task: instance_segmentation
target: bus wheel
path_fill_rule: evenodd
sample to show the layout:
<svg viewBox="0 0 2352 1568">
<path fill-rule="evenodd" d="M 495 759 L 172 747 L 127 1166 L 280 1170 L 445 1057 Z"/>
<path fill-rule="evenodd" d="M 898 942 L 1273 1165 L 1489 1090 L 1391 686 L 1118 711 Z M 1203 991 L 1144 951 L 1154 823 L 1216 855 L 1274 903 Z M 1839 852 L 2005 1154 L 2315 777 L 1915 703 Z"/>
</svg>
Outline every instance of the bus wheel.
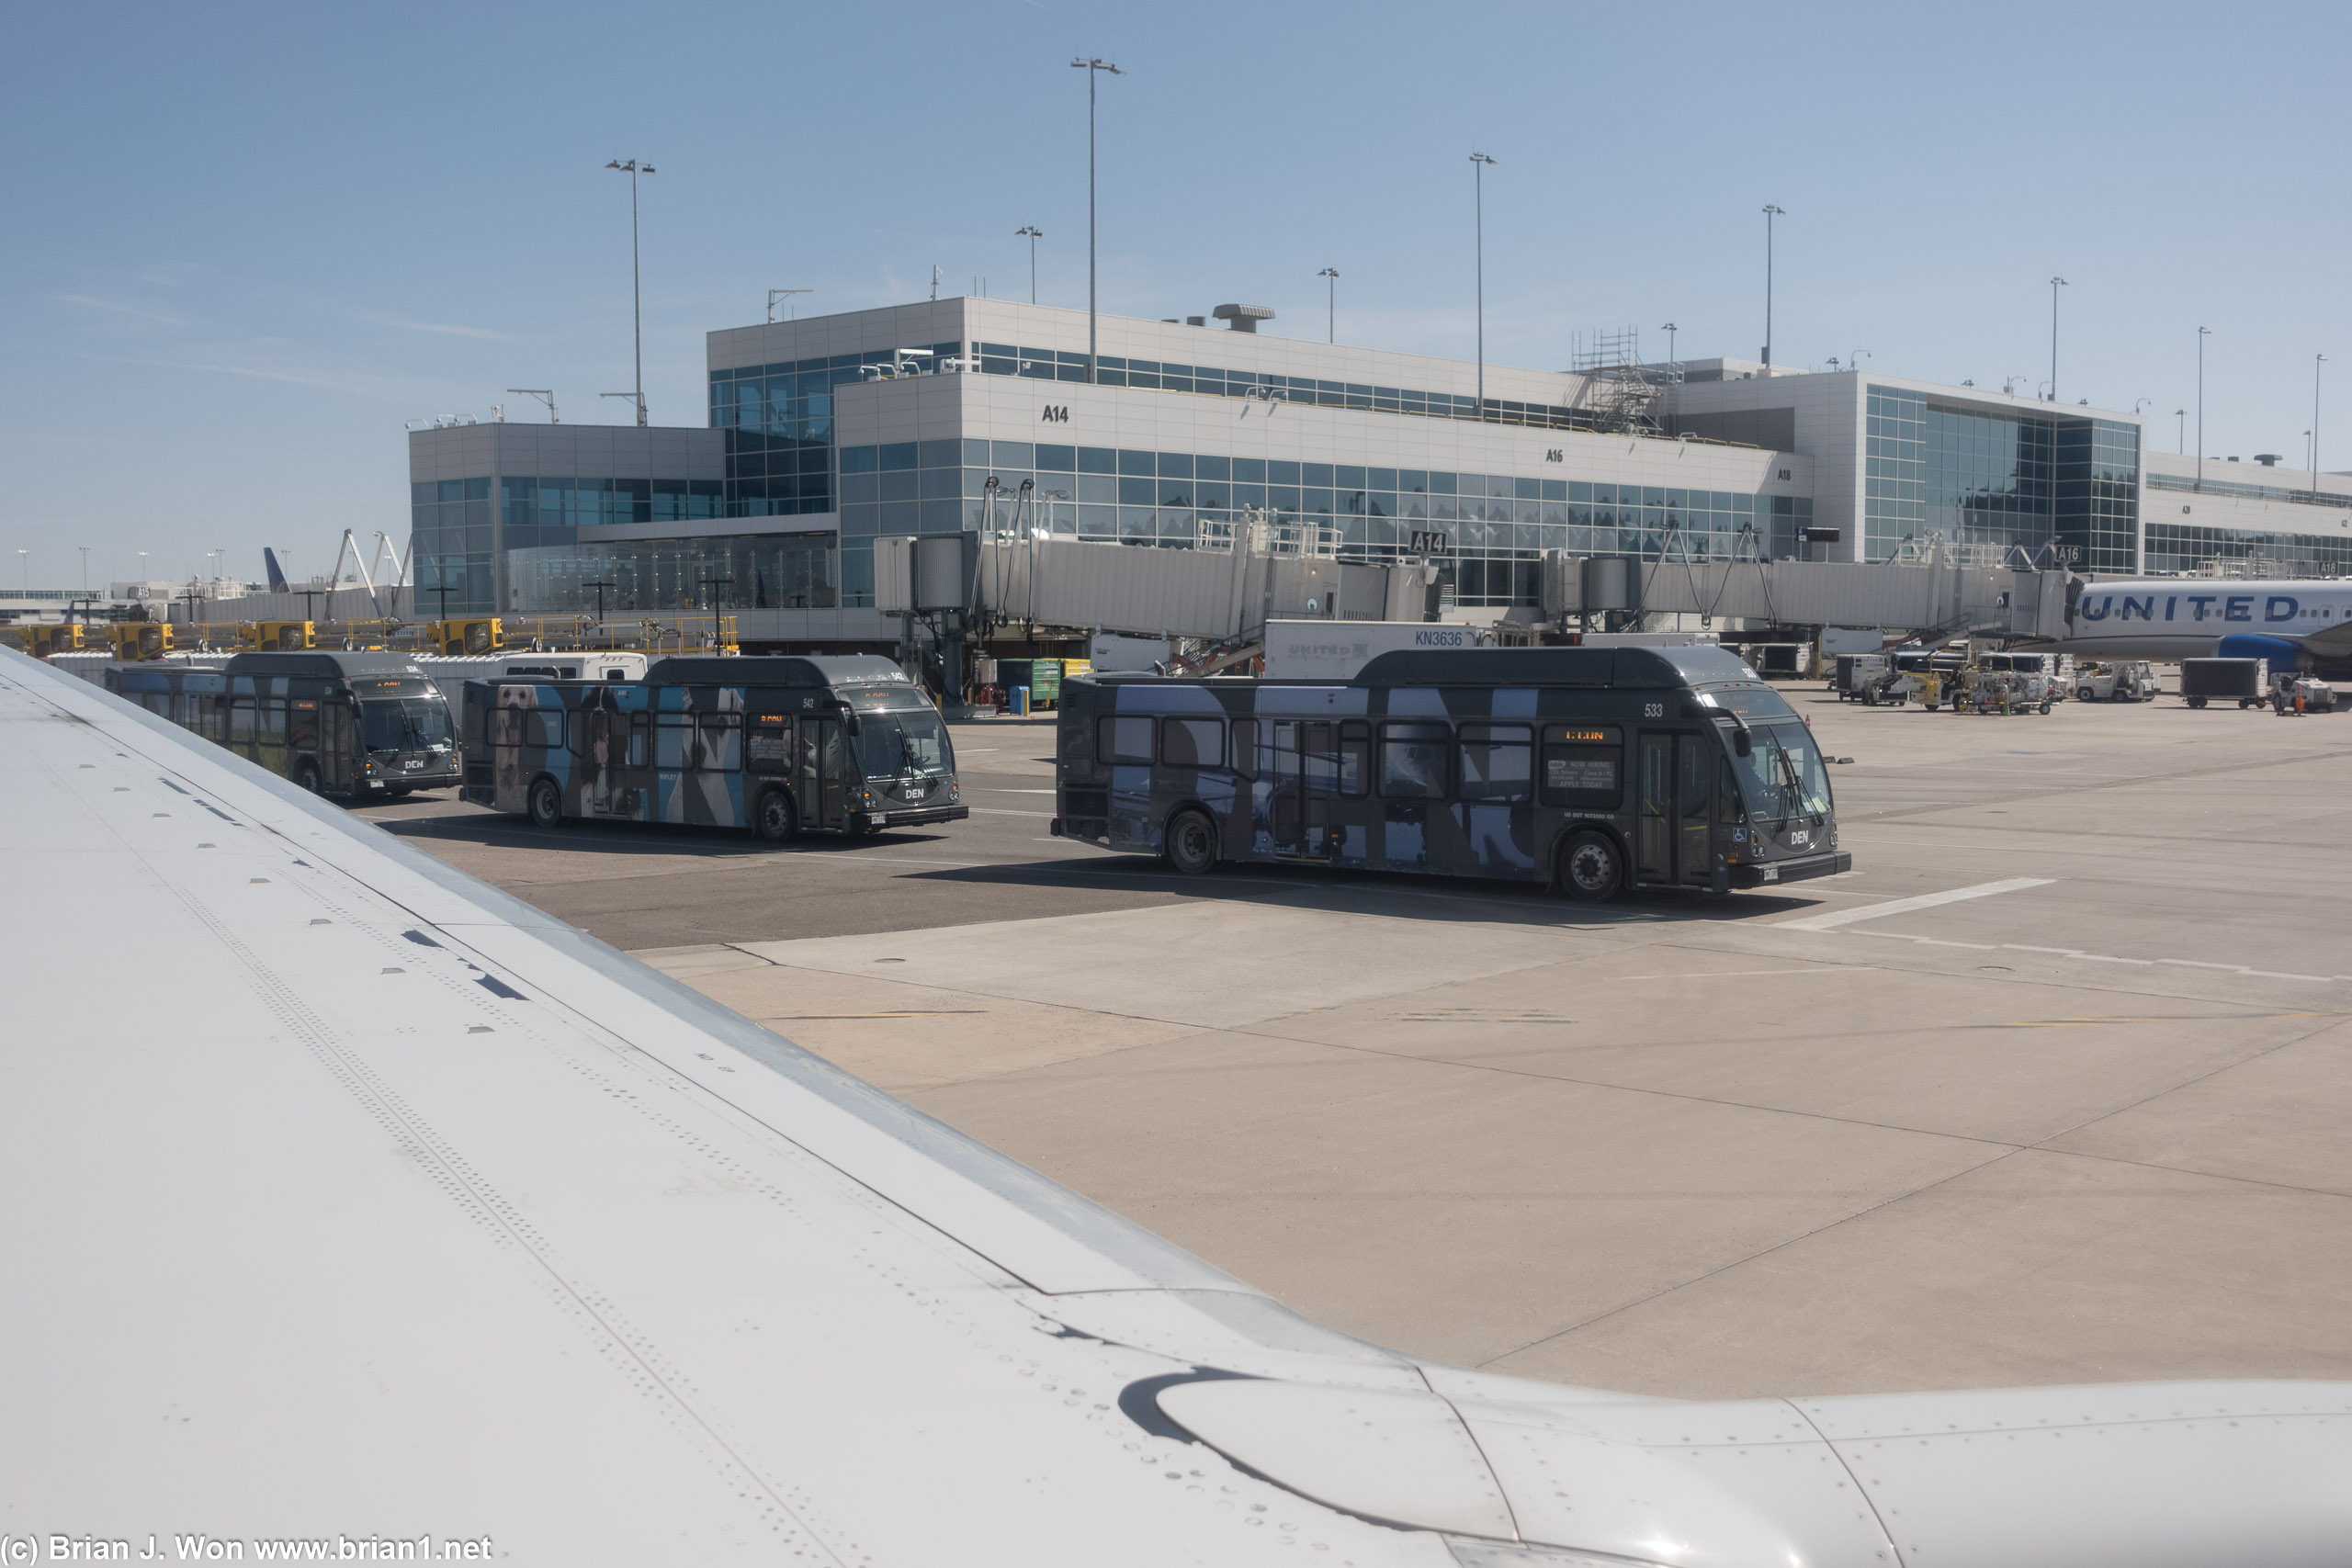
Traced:
<svg viewBox="0 0 2352 1568">
<path fill-rule="evenodd" d="M 1177 812 L 1168 822 L 1165 838 L 1165 855 L 1170 866 L 1182 874 L 1197 875 L 1212 871 L 1217 862 L 1217 837 L 1215 827 L 1203 813 L 1190 808 Z"/>
<path fill-rule="evenodd" d="M 533 782 L 527 796 L 528 816 L 534 825 L 542 828 L 556 828 L 562 822 L 561 794 L 559 785 L 550 778 L 542 776 Z"/>
<path fill-rule="evenodd" d="M 1623 881 L 1622 861 L 1616 844 L 1606 835 L 1589 829 L 1574 835 L 1561 855 L 1559 879 L 1566 895 L 1576 901 L 1596 903 L 1609 901 L 1619 893 Z"/>
<path fill-rule="evenodd" d="M 770 790 L 760 798 L 752 824 L 755 837 L 771 843 L 785 843 L 797 835 L 797 810 L 789 795 L 782 790 Z"/>
<path fill-rule="evenodd" d="M 322 794 L 322 783 L 320 770 L 314 762 L 306 761 L 298 764 L 291 782 L 309 794 L 317 795 Z"/>
</svg>

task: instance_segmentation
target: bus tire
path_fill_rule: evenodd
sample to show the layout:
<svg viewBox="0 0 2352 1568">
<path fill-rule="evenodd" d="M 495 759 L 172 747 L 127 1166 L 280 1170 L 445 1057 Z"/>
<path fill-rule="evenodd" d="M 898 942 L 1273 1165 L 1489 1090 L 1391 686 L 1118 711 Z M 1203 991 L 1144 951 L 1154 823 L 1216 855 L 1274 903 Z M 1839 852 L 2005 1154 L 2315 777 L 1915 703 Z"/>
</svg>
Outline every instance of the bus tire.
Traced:
<svg viewBox="0 0 2352 1568">
<path fill-rule="evenodd" d="M 545 829 L 559 827 L 563 820 L 560 788 L 551 777 L 541 775 L 532 782 L 526 798 L 528 818 L 535 826 Z"/>
<path fill-rule="evenodd" d="M 306 760 L 297 764 L 291 780 L 298 787 L 310 794 L 316 795 L 323 793 L 322 774 L 316 763 Z"/>
<path fill-rule="evenodd" d="M 2206 706 L 2207 699 L 2202 696 L 2191 696 L 2187 699 L 2188 705 L 2191 709 L 2201 709 Z"/>
<path fill-rule="evenodd" d="M 797 835 L 797 809 L 787 791 L 771 788 L 759 798 L 752 824 L 753 835 L 763 841 L 777 844 L 788 842 Z"/>
<path fill-rule="evenodd" d="M 1558 866 L 1558 880 L 1562 891 L 1574 901 L 1592 903 L 1606 902 L 1617 897 L 1623 884 L 1623 862 L 1617 843 L 1606 834 L 1589 829 L 1572 835 L 1561 852 Z"/>
<path fill-rule="evenodd" d="M 1167 823 L 1164 839 L 1164 855 L 1170 866 L 1182 875 L 1201 875 L 1212 871 L 1219 859 L 1216 829 L 1204 812 L 1190 807 L 1174 812 Z"/>
</svg>

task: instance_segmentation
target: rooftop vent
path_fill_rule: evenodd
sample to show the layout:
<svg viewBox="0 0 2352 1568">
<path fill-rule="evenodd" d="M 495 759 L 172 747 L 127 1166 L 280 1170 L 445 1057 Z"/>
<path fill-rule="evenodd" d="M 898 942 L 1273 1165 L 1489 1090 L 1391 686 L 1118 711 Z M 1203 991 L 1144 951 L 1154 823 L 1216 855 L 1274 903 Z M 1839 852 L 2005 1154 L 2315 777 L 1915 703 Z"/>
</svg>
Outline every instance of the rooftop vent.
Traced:
<svg viewBox="0 0 2352 1568">
<path fill-rule="evenodd" d="M 2256 454 L 2254 459 L 2256 463 L 2268 467 L 2276 467 L 2281 459 L 2281 454 Z"/>
<path fill-rule="evenodd" d="M 1227 321 L 1231 330 L 1238 332 L 1255 333 L 1257 321 L 1273 319 L 1275 311 L 1268 307 L 1228 303 L 1216 306 L 1212 312 L 1216 319 Z"/>
<path fill-rule="evenodd" d="M 1197 315 L 1185 317 L 1185 324 L 1197 328 L 1205 326 L 1206 318 Z"/>
</svg>

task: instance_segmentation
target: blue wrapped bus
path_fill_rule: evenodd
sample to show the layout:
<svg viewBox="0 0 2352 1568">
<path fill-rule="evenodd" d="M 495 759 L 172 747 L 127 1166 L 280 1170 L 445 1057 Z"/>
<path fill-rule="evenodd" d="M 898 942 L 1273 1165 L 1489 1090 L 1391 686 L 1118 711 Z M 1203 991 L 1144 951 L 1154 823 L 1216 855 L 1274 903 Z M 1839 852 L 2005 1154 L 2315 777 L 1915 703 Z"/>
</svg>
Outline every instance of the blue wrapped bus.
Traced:
<svg viewBox="0 0 2352 1568">
<path fill-rule="evenodd" d="M 1577 900 L 1605 900 L 1630 887 L 1752 888 L 1845 872 L 1825 761 L 1804 721 L 1744 661 L 1715 648 L 1572 648 L 1394 652 L 1374 657 L 1351 682 L 1099 676 L 1065 684 L 1057 734 L 1057 836 L 1163 856 L 1179 871 L 1197 874 L 1223 862 L 1279 862 L 1549 883 Z"/>
<path fill-rule="evenodd" d="M 686 657 L 660 660 L 639 680 L 470 681 L 465 687 L 466 799 L 553 827 L 570 819 L 663 822 L 745 829 L 779 843 L 803 833 L 854 834 L 966 818 L 948 729 L 938 712 L 899 667 L 879 657 Z"/>
</svg>

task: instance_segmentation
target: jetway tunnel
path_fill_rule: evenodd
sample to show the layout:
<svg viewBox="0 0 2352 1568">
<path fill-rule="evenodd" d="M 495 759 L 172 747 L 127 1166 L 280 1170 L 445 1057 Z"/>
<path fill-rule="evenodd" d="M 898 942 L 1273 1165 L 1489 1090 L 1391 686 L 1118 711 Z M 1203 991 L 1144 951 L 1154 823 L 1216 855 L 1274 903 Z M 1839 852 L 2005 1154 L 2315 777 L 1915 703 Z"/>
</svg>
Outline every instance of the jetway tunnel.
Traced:
<svg viewBox="0 0 2352 1568">
<path fill-rule="evenodd" d="M 1261 525 L 1246 542 L 1182 549 L 1051 538 L 946 536 L 876 540 L 876 606 L 889 614 L 934 615 L 1215 641 L 1256 636 L 1269 619 L 1424 620 L 1439 613 L 1436 564 L 1416 558 L 1391 565 L 1348 562 Z M 1947 562 L 1662 561 L 1547 552 L 1542 560 L 1542 604 L 1493 609 L 1490 618 L 1574 629 L 1644 616 L 1696 616 L 1717 625 L 1872 626 L 1915 634 L 2056 638 L 2064 636 L 2067 573 Z"/>
</svg>

